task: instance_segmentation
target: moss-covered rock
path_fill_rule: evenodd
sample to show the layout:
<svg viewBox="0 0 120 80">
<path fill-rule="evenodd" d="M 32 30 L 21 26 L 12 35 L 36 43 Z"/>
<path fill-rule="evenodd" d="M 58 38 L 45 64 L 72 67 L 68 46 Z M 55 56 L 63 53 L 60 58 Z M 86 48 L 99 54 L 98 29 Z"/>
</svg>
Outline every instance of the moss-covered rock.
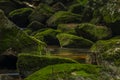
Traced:
<svg viewBox="0 0 120 80">
<path fill-rule="evenodd" d="M 67 9 L 63 3 L 59 2 L 56 3 L 52 5 L 52 9 L 56 12 L 57 11 L 65 11 Z"/>
<path fill-rule="evenodd" d="M 102 56 L 104 60 L 108 61 L 110 64 L 114 64 L 118 66 L 120 66 L 120 48 L 118 47 L 114 48 L 111 48 L 105 52 L 104 53 Z"/>
<path fill-rule="evenodd" d="M 114 1 L 111 0 L 107 2 L 106 5 L 101 8 L 101 13 L 103 17 L 103 21 L 110 27 L 113 32 L 114 35 L 120 35 L 120 31 L 119 33 L 120 27 L 119 29 L 120 23 L 120 15 L 119 17 L 120 13 L 119 10 L 120 4 L 119 6 L 119 1 L 115 1 L 113 0 Z"/>
<path fill-rule="evenodd" d="M 17 65 L 19 71 L 21 75 L 25 77 L 38 70 L 49 65 L 59 64 L 64 63 L 77 63 L 77 62 L 73 60 L 68 58 L 64 58 L 52 56 L 40 56 L 28 54 L 21 54 L 18 56 L 18 60 Z"/>
<path fill-rule="evenodd" d="M 70 12 L 64 11 L 59 11 L 57 12 L 52 16 L 48 19 L 47 23 L 48 25 L 52 25 L 57 26 L 58 24 L 67 23 L 79 23 L 81 20 L 81 16 Z"/>
<path fill-rule="evenodd" d="M 57 28 L 59 30 L 64 33 L 72 34 L 76 35 L 76 31 L 75 28 L 79 25 L 77 24 L 59 24 Z"/>
<path fill-rule="evenodd" d="M 57 37 L 60 43 L 61 48 L 62 47 L 73 48 L 90 48 L 88 47 L 92 46 L 93 42 L 89 40 L 82 37 L 79 37 L 74 35 L 63 33 L 59 34 L 58 33 Z"/>
<path fill-rule="evenodd" d="M 17 9 L 9 13 L 9 17 L 14 23 L 20 27 L 26 27 L 29 23 L 28 17 L 32 12 L 33 10 L 30 8 L 20 8 L 22 9 Z"/>
<path fill-rule="evenodd" d="M 92 51 L 94 52 L 98 52 L 102 53 L 107 51 L 108 50 L 112 48 L 119 47 L 120 45 L 120 39 L 111 39 L 107 40 L 100 40 L 95 43 L 91 48 Z"/>
<path fill-rule="evenodd" d="M 46 45 L 46 44 L 40 41 L 33 37 L 29 36 L 21 30 L 14 24 L 9 20 L 8 19 L 4 14 L 3 11 L 0 10 L 0 53 L 4 52 L 5 51 L 10 48 L 11 48 L 17 52 L 23 52 L 21 51 L 26 52 L 36 51 L 41 52 L 41 46 L 43 49 Z"/>
<path fill-rule="evenodd" d="M 120 39 L 116 38 L 112 38 L 114 39 L 106 40 L 102 40 L 98 41 L 91 47 L 91 51 L 98 53 L 96 54 L 96 58 L 99 64 L 100 64 L 106 67 L 107 69 L 108 67 L 111 68 L 111 70 L 114 71 L 114 68 L 112 68 L 113 67 L 120 66 L 120 58 L 119 60 L 120 54 L 120 47 L 119 49 L 120 45 Z M 113 66 L 111 67 L 109 66 Z"/>
<path fill-rule="evenodd" d="M 69 11 L 73 13 L 80 14 L 82 15 L 83 12 L 85 7 L 83 5 L 79 4 L 73 4 L 75 5 L 71 5 L 69 9 Z"/>
<path fill-rule="evenodd" d="M 57 34 L 61 32 L 60 31 L 52 29 L 46 29 L 46 30 L 39 32 L 34 35 L 34 37 L 46 43 L 46 44 L 53 45 L 59 45 L 59 42 L 57 38 L 56 37 Z"/>
<path fill-rule="evenodd" d="M 45 27 L 46 26 L 41 23 L 37 21 L 34 21 L 30 23 L 27 27 L 28 28 L 32 30 L 32 31 L 36 31 L 40 29 L 45 28 Z"/>
<path fill-rule="evenodd" d="M 42 22 L 40 23 L 45 23 L 48 18 L 53 14 L 54 14 L 54 12 L 51 7 L 45 4 L 39 4 L 39 6 L 33 11 L 29 17 L 30 22 L 35 21 Z"/>
<path fill-rule="evenodd" d="M 64 80 L 68 79 L 69 80 L 80 80 L 78 79 L 82 80 L 80 79 L 85 80 L 98 80 L 99 76 L 98 77 L 100 70 L 100 68 L 94 65 L 84 64 L 77 64 L 73 63 L 75 64 L 60 64 L 56 65 L 48 66 L 36 72 L 24 79 L 25 80 L 57 80 L 61 79 Z"/>
<path fill-rule="evenodd" d="M 0 9 L 2 9 L 5 13 L 7 15 L 12 11 L 16 9 L 17 9 L 17 7 L 14 3 L 9 0 L 0 0 Z"/>
<path fill-rule="evenodd" d="M 80 36 L 82 36 L 93 41 L 99 40 L 102 39 L 106 39 L 110 37 L 111 37 L 111 30 L 104 26 L 98 26 L 93 24 L 87 23 L 82 23 L 84 24 L 79 24 L 77 28 L 76 29 L 77 34 Z"/>
</svg>

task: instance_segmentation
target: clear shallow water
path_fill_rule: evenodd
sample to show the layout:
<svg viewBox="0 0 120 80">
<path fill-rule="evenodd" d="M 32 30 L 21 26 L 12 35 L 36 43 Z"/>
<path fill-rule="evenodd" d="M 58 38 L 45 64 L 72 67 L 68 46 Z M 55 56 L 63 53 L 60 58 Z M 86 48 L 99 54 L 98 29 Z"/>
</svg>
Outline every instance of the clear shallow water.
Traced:
<svg viewBox="0 0 120 80">
<path fill-rule="evenodd" d="M 92 52 L 91 53 L 89 49 L 83 49 L 69 48 L 49 48 L 48 52 L 49 50 L 50 52 L 50 54 L 54 56 L 58 56 L 62 57 L 69 58 L 76 60 L 81 63 L 86 63 L 87 61 L 85 60 L 89 59 L 87 58 L 91 56 L 90 55 Z"/>
<path fill-rule="evenodd" d="M 0 74 L 0 80 L 23 80 L 19 77 L 19 73 L 2 73 L 4 74 Z"/>
</svg>

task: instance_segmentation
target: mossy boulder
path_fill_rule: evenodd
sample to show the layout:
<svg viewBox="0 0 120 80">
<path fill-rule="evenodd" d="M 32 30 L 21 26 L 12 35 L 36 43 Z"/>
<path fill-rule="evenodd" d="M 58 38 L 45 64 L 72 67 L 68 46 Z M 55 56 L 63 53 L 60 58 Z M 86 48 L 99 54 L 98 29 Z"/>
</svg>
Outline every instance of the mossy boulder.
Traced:
<svg viewBox="0 0 120 80">
<path fill-rule="evenodd" d="M 50 29 L 46 29 L 46 30 L 39 32 L 34 35 L 34 37 L 44 42 L 49 45 L 59 45 L 59 42 L 57 38 L 56 37 L 57 34 L 61 32 L 58 30 Z"/>
<path fill-rule="evenodd" d="M 83 5 L 79 4 L 74 4 L 70 6 L 69 11 L 73 13 L 80 14 L 82 15 L 83 12 L 85 7 Z"/>
<path fill-rule="evenodd" d="M 17 7 L 14 3 L 9 0 L 0 0 L 0 9 L 2 9 L 5 13 L 7 15 L 12 11 L 16 9 L 17 9 Z"/>
<path fill-rule="evenodd" d="M 112 39 L 106 40 L 102 40 L 98 41 L 91 47 L 91 51 L 94 52 L 98 53 L 96 55 L 96 56 L 98 63 L 106 67 L 112 66 L 116 67 L 114 66 L 120 66 L 119 60 L 120 61 L 119 57 L 120 53 L 119 50 L 120 52 L 119 46 L 120 48 L 120 39 L 114 38 Z M 113 68 L 112 69 L 113 71 Z"/>
<path fill-rule="evenodd" d="M 3 11 L 0 10 L 0 53 L 2 53 L 8 49 L 11 48 L 17 52 L 23 52 L 21 51 L 26 52 L 36 51 L 40 52 L 42 50 L 40 50 L 42 46 L 43 48 L 47 45 L 46 44 L 40 41 L 33 37 L 29 36 L 21 30 L 14 24 L 9 20 L 8 19 L 4 14 Z"/>
<path fill-rule="evenodd" d="M 25 80 L 54 80 L 52 79 L 57 80 L 61 79 L 63 80 L 67 80 L 65 79 L 72 80 L 80 80 L 78 79 L 82 80 L 80 79 L 85 80 L 98 80 L 99 78 L 99 76 L 98 76 L 100 73 L 100 68 L 94 65 L 84 64 L 77 64 L 73 63 L 75 64 L 60 64 L 49 66 L 46 67 L 38 71 L 37 71 L 31 75 L 24 79 Z"/>
<path fill-rule="evenodd" d="M 29 21 L 32 22 L 33 21 L 37 21 L 43 23 L 45 23 L 48 18 L 52 15 L 54 14 L 54 12 L 52 8 L 46 4 L 39 4 L 39 6 L 33 11 L 29 17 Z"/>
<path fill-rule="evenodd" d="M 14 23 L 20 27 L 27 27 L 27 26 L 29 23 L 28 17 L 32 12 L 33 10 L 30 8 L 19 8 L 21 9 L 17 9 L 9 13 L 9 17 Z"/>
<path fill-rule="evenodd" d="M 95 43 L 91 48 L 92 51 L 94 52 L 98 52 L 102 53 L 107 51 L 108 50 L 112 48 L 119 47 L 120 45 L 120 39 L 111 39 L 107 40 L 100 40 Z"/>
<path fill-rule="evenodd" d="M 56 3 L 52 5 L 52 9 L 56 12 L 57 11 L 65 11 L 67 9 L 65 5 L 63 3 L 59 2 Z"/>
<path fill-rule="evenodd" d="M 119 1 L 113 1 L 111 0 L 107 2 L 106 5 L 101 8 L 101 13 L 103 17 L 103 21 L 110 27 L 113 32 L 114 35 L 120 35 L 120 31 L 119 33 L 120 27 L 119 29 L 120 23 L 120 15 L 119 17 L 120 13 L 119 10 L 120 4 L 119 6 Z"/>
<path fill-rule="evenodd" d="M 110 64 L 113 64 L 117 66 L 120 66 L 120 48 L 118 47 L 114 48 L 111 48 L 105 52 L 104 53 L 102 56 L 104 60 L 108 61 Z"/>
<path fill-rule="evenodd" d="M 70 12 L 64 11 L 59 11 L 57 12 L 52 16 L 48 19 L 47 23 L 49 26 L 54 25 L 52 26 L 57 26 L 58 24 L 71 23 L 79 23 L 81 20 L 81 16 Z"/>
<path fill-rule="evenodd" d="M 63 33 L 59 34 L 58 33 L 57 37 L 60 43 L 61 48 L 62 47 L 73 48 L 90 48 L 88 47 L 92 46 L 93 42 L 89 40 L 82 37 L 79 37 L 74 35 Z"/>
<path fill-rule="evenodd" d="M 90 40 L 94 41 L 102 39 L 107 39 L 111 37 L 111 33 L 112 33 L 110 29 L 105 26 L 98 26 L 93 24 L 87 23 L 82 23 L 81 25 L 80 23 L 76 29 L 76 31 L 77 35 L 82 36 Z"/>
<path fill-rule="evenodd" d="M 76 27 L 80 24 L 76 24 L 72 23 L 70 24 L 71 23 L 67 24 L 59 24 L 57 28 L 59 30 L 64 33 L 72 34 L 76 35 L 76 29 L 75 31 Z"/>
<path fill-rule="evenodd" d="M 23 75 L 25 77 L 36 71 L 43 68 L 44 67 L 48 66 L 49 65 L 59 64 L 64 63 L 77 63 L 77 62 L 73 60 L 68 58 L 64 58 L 52 56 L 40 56 L 28 54 L 23 53 L 25 54 L 20 54 L 18 57 L 17 66 L 19 71 L 22 77 Z"/>
<path fill-rule="evenodd" d="M 36 31 L 40 29 L 45 28 L 45 27 L 46 26 L 41 23 L 37 21 L 34 21 L 30 23 L 27 27 L 27 28 L 33 30 L 31 31 Z"/>
</svg>

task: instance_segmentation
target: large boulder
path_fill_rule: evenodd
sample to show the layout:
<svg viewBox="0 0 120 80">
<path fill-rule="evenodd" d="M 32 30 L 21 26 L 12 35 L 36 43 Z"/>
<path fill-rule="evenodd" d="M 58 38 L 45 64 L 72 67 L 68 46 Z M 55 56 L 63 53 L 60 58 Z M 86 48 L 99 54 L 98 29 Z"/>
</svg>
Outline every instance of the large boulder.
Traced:
<svg viewBox="0 0 120 80">
<path fill-rule="evenodd" d="M 4 14 L 3 11 L 0 10 L 0 53 L 2 53 L 6 51 L 6 50 L 11 48 L 15 51 L 18 52 L 22 52 L 22 51 L 24 52 L 28 51 L 26 52 L 36 51 L 40 52 L 41 46 L 44 47 L 46 46 L 46 44 L 40 41 L 33 37 L 29 36 L 21 30 L 14 24 L 9 20 L 8 19 Z"/>
<path fill-rule="evenodd" d="M 21 9 L 17 9 L 9 13 L 9 17 L 14 23 L 20 27 L 27 27 L 27 26 L 29 23 L 28 17 L 32 12 L 33 10 L 30 8 L 19 8 Z"/>
<path fill-rule="evenodd" d="M 59 42 L 57 38 L 56 37 L 57 34 L 61 32 L 58 30 L 50 29 L 46 29 L 46 30 L 39 32 L 34 35 L 34 37 L 44 42 L 49 45 L 59 45 Z"/>
<path fill-rule="evenodd" d="M 73 13 L 80 14 L 82 15 L 83 12 L 85 7 L 83 5 L 79 4 L 74 4 L 70 6 L 69 11 Z"/>
<path fill-rule="evenodd" d="M 72 64 L 69 63 L 65 64 L 60 64 L 48 66 L 42 69 L 37 71 L 31 75 L 24 79 L 27 80 L 67 80 L 65 79 L 70 80 L 100 80 L 100 68 L 94 65 L 86 64 L 74 64 L 76 63 Z M 103 78 L 102 80 L 104 80 Z"/>
<path fill-rule="evenodd" d="M 25 54 L 21 54 L 18 56 L 17 67 L 19 71 L 21 76 L 24 77 L 26 77 L 32 73 L 49 65 L 59 64 L 64 63 L 77 63 L 77 61 L 67 58 L 64 58 L 52 56 L 40 56 L 28 54 L 24 53 Z"/>
<path fill-rule="evenodd" d="M 48 18 L 53 14 L 54 14 L 54 13 L 53 9 L 49 6 L 45 4 L 39 4 L 39 6 L 33 11 L 29 17 L 30 22 L 35 21 L 42 22 L 40 23 L 45 23 Z"/>
<path fill-rule="evenodd" d="M 102 56 L 104 60 L 108 61 L 110 64 L 113 64 L 117 66 L 120 66 L 120 48 L 118 47 L 114 48 L 111 48 L 105 52 L 104 53 Z"/>
<path fill-rule="evenodd" d="M 68 24 L 59 24 L 57 28 L 59 30 L 64 33 L 72 34 L 76 35 L 77 34 L 75 28 L 76 30 L 76 28 L 79 24 L 70 23 Z"/>
<path fill-rule="evenodd" d="M 79 24 L 76 29 L 76 31 L 77 35 L 82 36 L 90 40 L 94 41 L 102 39 L 107 39 L 111 37 L 111 30 L 105 26 L 98 26 L 93 24 L 87 23 L 81 23 L 83 24 Z"/>
<path fill-rule="evenodd" d="M 74 35 L 63 33 L 59 34 L 58 33 L 57 37 L 60 43 L 61 48 L 62 47 L 73 48 L 90 48 L 88 47 L 92 46 L 93 42 L 89 40 L 82 37 L 79 37 Z"/>
<path fill-rule="evenodd" d="M 108 50 L 112 48 L 119 47 L 120 47 L 120 39 L 110 39 L 108 40 L 100 40 L 95 43 L 91 48 L 91 51 L 96 52 L 102 53 L 107 51 Z"/>
<path fill-rule="evenodd" d="M 120 27 L 119 28 L 120 24 L 120 15 L 119 17 L 120 13 L 120 9 L 119 6 L 120 8 L 119 1 L 111 0 L 109 0 L 106 4 L 106 5 L 101 8 L 100 11 L 101 15 L 103 16 L 103 20 L 108 26 L 109 27 L 110 27 L 113 32 L 114 35 L 120 35 L 120 31 L 119 33 Z"/>
<path fill-rule="evenodd" d="M 53 25 L 54 26 L 58 26 L 56 25 L 60 24 L 64 23 L 62 24 L 67 23 L 79 23 L 81 20 L 81 16 L 70 12 L 64 11 L 59 11 L 57 12 L 52 16 L 48 19 L 47 23 L 49 26 Z"/>
</svg>

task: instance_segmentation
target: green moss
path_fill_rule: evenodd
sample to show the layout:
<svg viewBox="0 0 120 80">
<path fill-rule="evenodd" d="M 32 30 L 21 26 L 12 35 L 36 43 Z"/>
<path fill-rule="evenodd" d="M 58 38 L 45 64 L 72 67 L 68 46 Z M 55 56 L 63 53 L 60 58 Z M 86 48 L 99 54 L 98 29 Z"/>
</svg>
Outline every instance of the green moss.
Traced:
<svg viewBox="0 0 120 80">
<path fill-rule="evenodd" d="M 45 42 L 46 43 L 50 45 L 54 45 L 52 44 L 56 45 L 55 44 L 59 45 L 58 38 L 57 40 L 56 35 L 60 32 L 58 30 L 50 29 L 46 29 L 46 30 L 36 33 L 34 37 L 35 37 L 40 40 Z"/>
<path fill-rule="evenodd" d="M 61 47 L 75 48 L 90 48 L 88 47 L 92 46 L 93 42 L 82 37 L 79 37 L 74 35 L 63 33 L 62 34 L 58 34 L 57 37 L 59 40 Z"/>
<path fill-rule="evenodd" d="M 113 39 L 107 40 L 102 40 L 98 41 L 91 47 L 91 51 L 95 52 L 99 52 L 100 53 L 96 55 L 99 55 L 97 57 L 98 61 L 99 59 L 101 63 L 103 60 L 105 62 L 106 61 L 110 64 L 108 65 L 113 64 L 114 64 L 118 66 L 120 66 L 120 62 L 119 64 L 120 60 L 119 58 L 120 54 L 120 48 L 119 50 L 120 44 L 120 39 L 114 38 Z M 102 62 L 101 64 L 103 64 Z"/>
<path fill-rule="evenodd" d="M 120 39 L 111 39 L 109 40 L 100 40 L 95 43 L 91 48 L 92 51 L 94 52 L 98 52 L 102 53 L 110 49 L 115 47 L 119 47 L 120 41 Z"/>
<path fill-rule="evenodd" d="M 23 30 L 26 34 L 31 35 L 32 34 L 32 30 L 27 28 Z"/>
<path fill-rule="evenodd" d="M 73 13 L 80 14 L 82 15 L 83 12 L 85 7 L 83 5 L 79 4 L 75 4 L 71 6 L 70 5 L 69 11 Z"/>
<path fill-rule="evenodd" d="M 78 79 L 82 79 L 81 78 L 88 80 L 86 79 L 98 80 L 98 75 L 100 70 L 101 69 L 97 67 L 97 66 L 85 64 L 59 64 L 57 65 L 49 66 L 42 69 L 36 72 L 24 79 L 25 80 L 54 80 L 52 79 L 56 80 L 61 79 L 65 80 L 67 79 L 72 80 L 70 79 L 75 80 L 76 80 L 78 76 Z"/>
<path fill-rule="evenodd" d="M 14 24 L 9 20 L 8 19 L 4 14 L 3 11 L 0 11 L 0 53 L 4 52 L 5 51 L 10 48 L 12 48 L 14 51 L 19 52 L 23 52 L 21 51 L 25 52 L 29 52 L 33 51 L 40 52 L 42 51 L 40 49 L 42 45 L 44 49 L 45 45 L 46 47 L 46 44 L 34 38 L 29 36 L 21 30 Z"/>
<path fill-rule="evenodd" d="M 28 17 L 32 12 L 33 10 L 30 8 L 20 8 L 22 9 L 18 9 L 13 11 L 9 13 L 9 18 L 16 24 L 20 27 L 26 27 L 27 26 L 29 22 Z"/>
<path fill-rule="evenodd" d="M 34 21 L 30 23 L 27 27 L 28 28 L 32 30 L 32 31 L 36 31 L 40 29 L 45 28 L 45 26 L 41 23 L 37 21 Z"/>
<path fill-rule="evenodd" d="M 108 50 L 102 55 L 104 60 L 108 61 L 109 63 L 113 63 L 118 66 L 120 66 L 120 48 L 119 47 L 117 48 L 112 48 Z"/>
<path fill-rule="evenodd" d="M 29 17 L 29 19 L 32 23 L 32 21 L 36 21 L 40 22 L 45 23 L 46 20 L 53 14 L 54 14 L 54 12 L 51 7 L 45 4 L 40 4 L 31 14 Z"/>
<path fill-rule="evenodd" d="M 52 56 L 39 56 L 32 54 L 34 55 L 28 54 L 27 54 L 23 53 L 25 54 L 20 54 L 18 57 L 17 66 L 19 71 L 21 75 L 26 76 L 27 76 L 32 73 L 40 69 L 49 65 L 57 64 L 66 63 L 77 63 L 77 62 L 73 60 L 68 58 L 64 58 Z M 28 72 L 30 73 L 27 73 Z"/>
<path fill-rule="evenodd" d="M 18 33 L 16 38 L 20 40 L 16 40 L 16 44 L 17 42 L 16 47 L 17 45 L 16 51 L 18 48 L 18 51 L 23 52 L 28 52 L 35 51 L 39 53 L 41 53 L 45 52 L 44 48 L 46 47 L 46 44 L 43 42 L 33 37 L 26 35 L 28 34 L 22 33 Z"/>
<path fill-rule="evenodd" d="M 60 30 L 62 31 L 60 32 L 71 34 L 76 34 L 75 28 L 76 28 L 78 24 L 59 24 L 57 29 Z"/>
<path fill-rule="evenodd" d="M 80 36 L 82 36 L 93 41 L 99 40 L 102 39 L 106 39 L 110 37 L 111 36 L 111 32 L 110 29 L 106 28 L 108 27 L 102 26 L 98 26 L 93 24 L 87 23 L 82 23 L 84 24 L 80 24 L 76 29 L 77 34 Z"/>
<path fill-rule="evenodd" d="M 108 2 L 105 6 L 101 8 L 101 12 L 104 20 L 106 23 L 113 23 L 120 20 L 120 18 L 119 14 L 120 16 L 119 11 L 119 2 L 115 1 L 117 2 L 113 1 L 108 1 Z"/>
<path fill-rule="evenodd" d="M 48 19 L 47 24 L 50 25 L 55 25 L 55 26 L 59 24 L 60 24 L 64 23 L 62 24 L 67 23 L 79 23 L 81 20 L 81 16 L 70 12 L 63 11 L 60 11 L 56 12 L 53 16 Z"/>
</svg>

